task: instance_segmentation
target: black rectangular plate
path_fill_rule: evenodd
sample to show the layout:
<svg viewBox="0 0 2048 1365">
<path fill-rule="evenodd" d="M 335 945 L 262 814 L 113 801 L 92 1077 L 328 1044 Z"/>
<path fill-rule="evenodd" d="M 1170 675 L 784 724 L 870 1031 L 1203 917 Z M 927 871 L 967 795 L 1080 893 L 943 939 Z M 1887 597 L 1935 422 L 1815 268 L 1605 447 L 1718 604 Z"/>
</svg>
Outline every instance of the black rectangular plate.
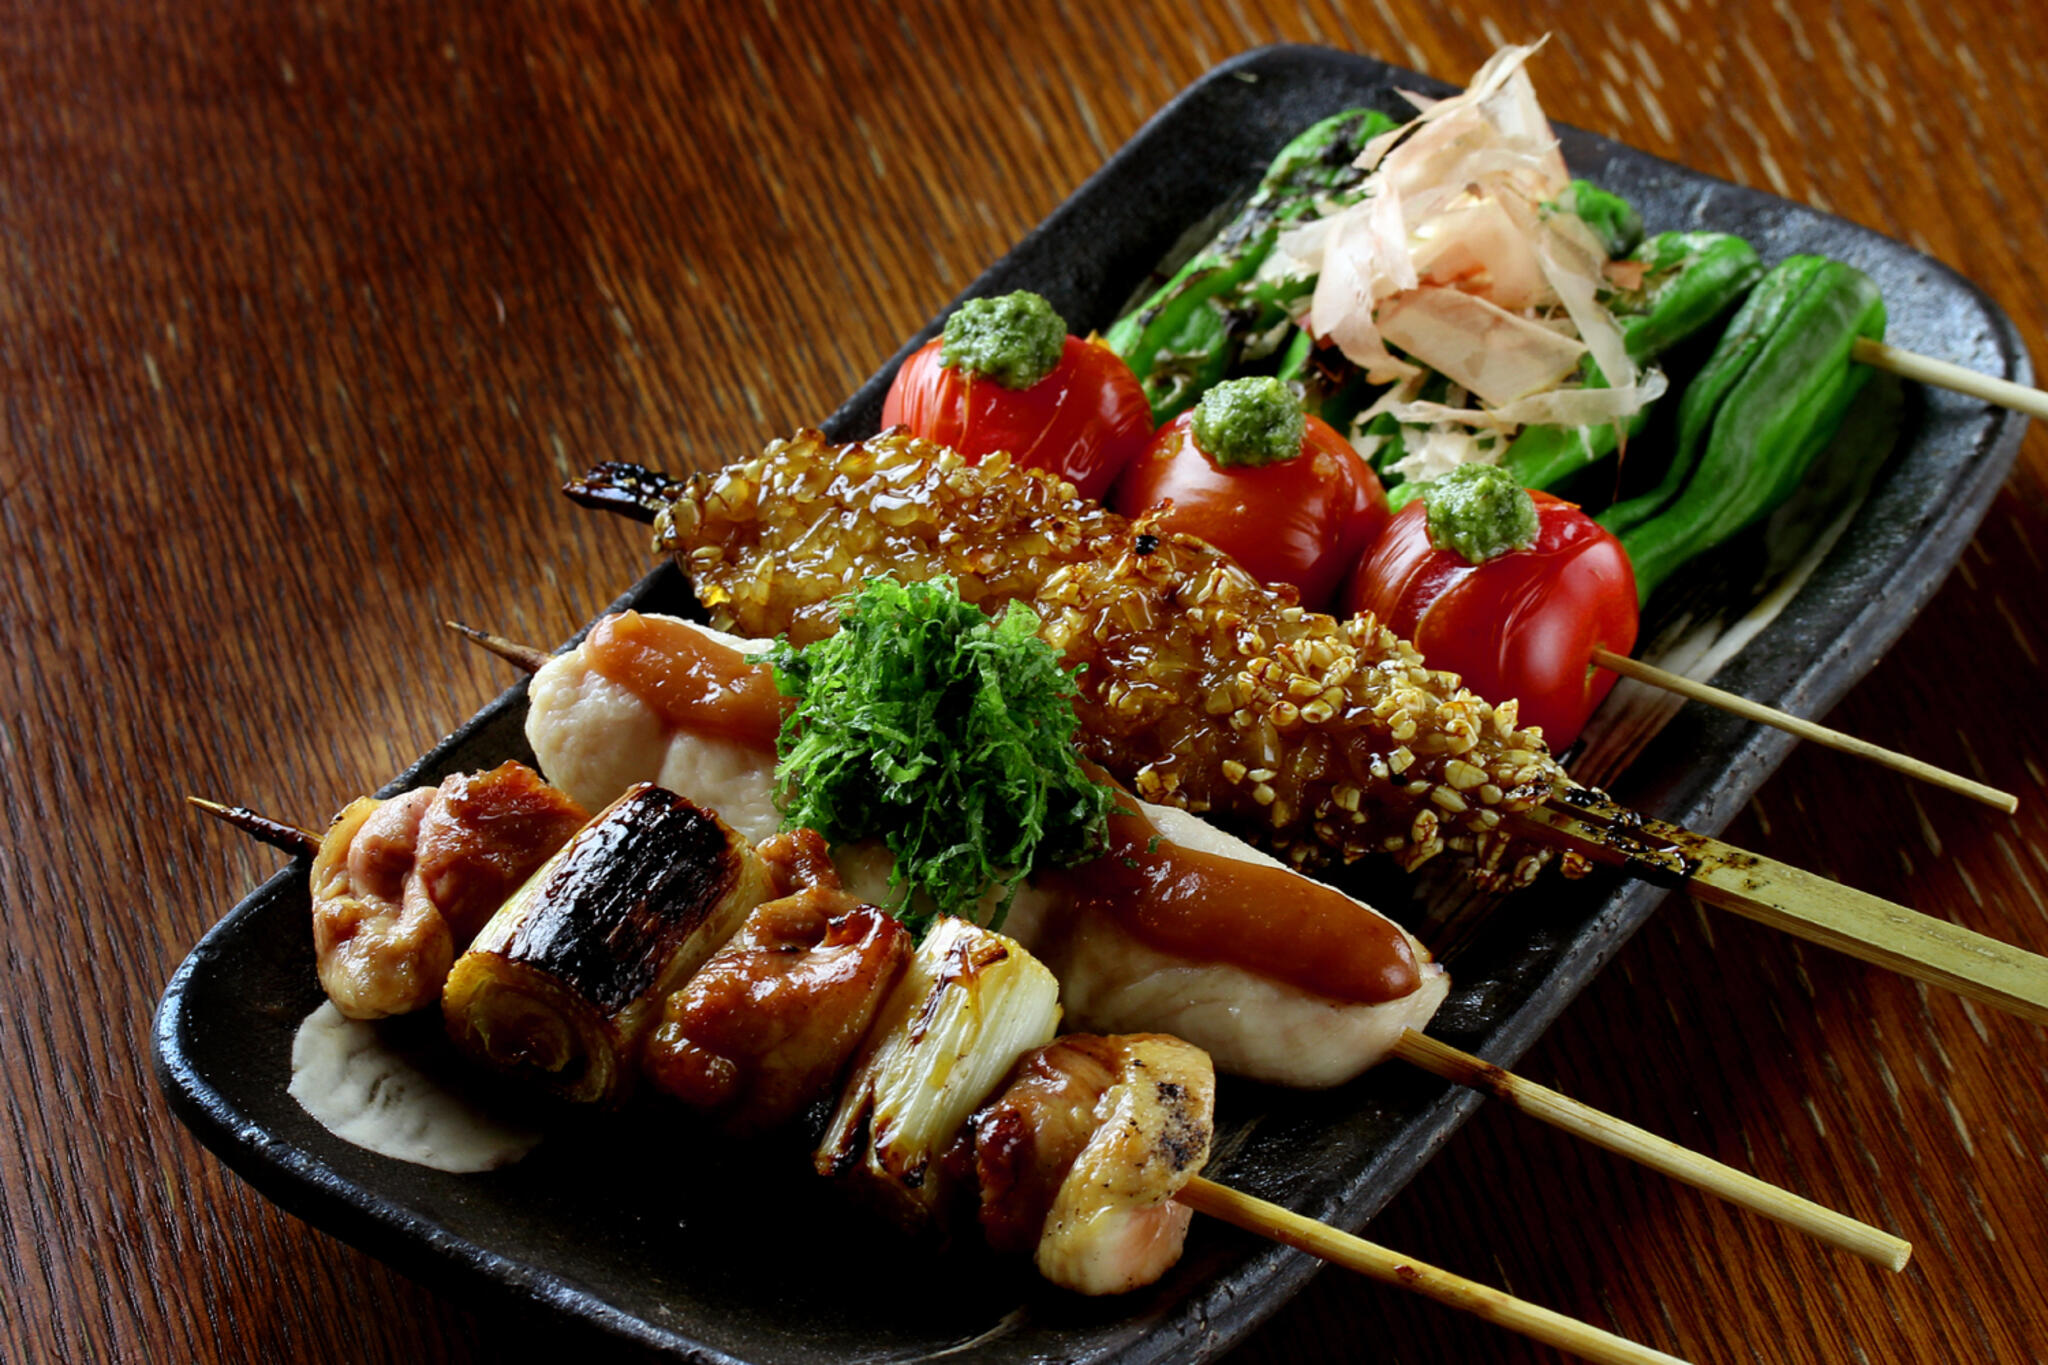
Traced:
<svg viewBox="0 0 2048 1365">
<path fill-rule="evenodd" d="M 903 1245 L 824 1196 L 796 1145 L 744 1150 L 678 1130 L 653 1113 L 570 1128 L 518 1165 L 483 1176 L 452 1176 L 383 1159 L 330 1137 L 286 1094 L 293 1031 L 317 1004 L 303 863 L 269 880 L 210 931 L 169 982 L 154 1028 L 159 1077 L 178 1114 L 235 1170 L 284 1207 L 429 1283 L 476 1297 L 514 1301 L 692 1361 L 803 1362 L 915 1359 L 971 1343 L 976 1358 L 1148 1361 L 1203 1359 L 1233 1344 L 1303 1284 L 1316 1263 L 1212 1224 L 1196 1227 L 1183 1262 L 1156 1287 L 1119 1300 L 1092 1303 L 1045 1288 L 1025 1269 Z M 1046 295 L 1077 330 L 1105 325 L 1187 227 L 1243 194 L 1291 134 L 1337 109 L 1364 104 L 1403 114 L 1397 88 L 1444 94 L 1441 84 L 1366 58 L 1306 47 L 1261 49 L 1222 65 L 1187 90 L 968 291 L 968 296 L 1027 287 Z M 1948 393 L 1909 391 L 1899 448 L 1847 533 L 1788 608 L 1719 675 L 1720 685 L 1802 714 L 1824 712 L 1896 639 L 1958 557 L 2015 457 L 2024 420 Z M 1595 136 L 1562 131 L 1572 169 L 1629 197 L 1652 229 L 1712 228 L 1744 234 L 1770 262 L 1800 251 L 1836 256 L 1870 273 L 1889 302 L 1893 342 L 2026 383 L 2029 363 L 2009 319 L 1966 280 L 1904 245 L 1820 212 L 1701 175 Z M 1226 1083 L 1219 1178 L 1345 1227 L 1360 1227 L 1429 1159 L 1478 1101 L 1404 1069 L 1383 1069 L 1333 1093 L 1301 1094 Z M 1532 894 L 1482 926 L 1454 963 L 1458 984 L 1433 1031 L 1492 1060 L 1511 1064 L 1652 911 L 1662 891 L 1598 876 Z M 1621 800 L 1711 834 L 1721 829 L 1789 750 L 1791 738 L 1691 706 L 1667 726 L 1616 787 Z M 388 787 L 387 792 L 528 753 L 520 732 L 525 689 L 513 688 Z M 873 431 L 893 360 L 828 421 L 835 436 Z M 621 600 L 650 609 L 685 609 L 687 586 L 663 568 Z M 1375 888 L 1397 916 L 1408 891 Z"/>
</svg>

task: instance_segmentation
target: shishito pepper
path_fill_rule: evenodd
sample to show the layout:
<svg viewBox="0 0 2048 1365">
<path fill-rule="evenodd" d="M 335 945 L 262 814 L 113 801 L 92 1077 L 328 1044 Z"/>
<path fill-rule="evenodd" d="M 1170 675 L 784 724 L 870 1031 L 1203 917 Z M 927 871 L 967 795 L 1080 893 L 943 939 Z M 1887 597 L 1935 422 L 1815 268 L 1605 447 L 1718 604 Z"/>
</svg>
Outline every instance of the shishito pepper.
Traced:
<svg viewBox="0 0 2048 1365">
<path fill-rule="evenodd" d="M 1621 537 L 1635 569 L 1639 594 L 1644 601 L 1681 563 L 1729 538 L 1767 515 L 1791 494 L 1820 450 L 1834 437 L 1869 373 L 1849 358 L 1857 337 L 1883 338 L 1886 316 L 1882 297 L 1866 275 L 1845 263 L 1799 255 L 1783 262 L 1760 281 L 1680 403 L 1678 443 L 1671 470 L 1656 490 L 1610 509 L 1598 519 Z"/>
<path fill-rule="evenodd" d="M 1313 281 L 1254 281 L 1282 228 L 1319 215 L 1330 205 L 1344 203 L 1366 177 L 1353 163 L 1368 140 L 1397 126 L 1377 111 L 1354 108 L 1310 126 L 1282 150 L 1243 209 L 1161 289 L 1109 328 L 1103 339 L 1140 376 L 1158 425 L 1188 408 L 1241 361 L 1277 348 L 1289 324 L 1286 303 L 1313 286 Z"/>
<path fill-rule="evenodd" d="M 1652 360 L 1717 322 L 1731 310 L 1764 272 L 1755 250 L 1739 236 L 1709 232 L 1665 232 L 1645 241 L 1625 259 L 1646 266 L 1640 287 L 1616 293 L 1609 302 L 1619 320 L 1627 353 L 1639 364 Z M 1582 426 L 1530 426 L 1517 435 L 1500 462 L 1527 487 L 1547 489 L 1612 453 L 1620 440 L 1614 423 Z M 1631 438 L 1649 421 L 1647 408 L 1620 423 Z M 1604 385 L 1597 366 L 1588 358 L 1589 384 Z"/>
<path fill-rule="evenodd" d="M 1622 258 L 1633 252 L 1643 240 L 1644 228 L 1640 215 L 1624 198 L 1584 179 L 1574 179 L 1558 207 L 1577 216 L 1599 239 L 1609 258 Z"/>
</svg>

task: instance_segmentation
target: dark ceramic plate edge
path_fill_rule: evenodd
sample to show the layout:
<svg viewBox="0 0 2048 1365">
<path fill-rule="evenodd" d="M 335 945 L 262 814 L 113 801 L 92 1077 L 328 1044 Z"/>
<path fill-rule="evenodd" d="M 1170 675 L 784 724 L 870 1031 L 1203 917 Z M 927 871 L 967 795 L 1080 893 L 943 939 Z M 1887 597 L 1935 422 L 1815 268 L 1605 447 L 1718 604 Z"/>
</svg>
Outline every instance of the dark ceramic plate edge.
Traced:
<svg viewBox="0 0 2048 1365">
<path fill-rule="evenodd" d="M 304 872 L 296 866 L 268 880 L 209 931 L 171 978 L 155 1019 L 157 1077 L 178 1114 L 228 1165 L 278 1204 L 411 1274 L 482 1299 L 520 1304 L 580 1320 L 619 1339 L 722 1365 L 736 1358 L 620 1310 L 573 1280 L 528 1266 L 451 1233 L 341 1176 L 318 1158 L 263 1131 L 201 1073 L 191 1056 L 187 987 L 258 904 Z M 1724 671 L 1720 681 L 1803 713 L 1824 712 L 1890 646 L 1937 587 L 1986 511 L 2017 451 L 2025 420 L 2001 413 L 1979 441 L 1959 487 L 1925 518 L 1909 548 L 1891 562 L 1891 579 L 1904 593 L 1869 599 L 1817 656 L 1772 649 L 1795 619 L 1772 626 Z M 1706 833 L 1718 832 L 1791 749 L 1791 737 L 1689 706 L 1630 771 L 1678 772 L 1681 780 L 1652 793 L 1651 809 Z M 1270 81 L 1302 68 L 1377 68 L 1402 86 L 1435 92 L 1441 84 L 1361 58 L 1314 48 L 1280 47 L 1249 52 L 1214 69 L 1171 101 L 1117 154 L 961 295 L 968 298 L 1026 269 L 1096 196 L 1152 150 L 1148 140 L 1172 134 L 1175 119 L 1216 83 L 1251 74 Z M 1318 1269 L 1318 1262 L 1270 1247 L 1172 1309 L 1178 1329 L 1122 1342 L 1117 1360 L 1148 1361 L 1218 1352 L 1250 1331 Z M 1614 890 L 1550 965 L 1525 1003 L 1491 1030 L 1482 1049 L 1493 1060 L 1512 1064 L 1648 915 L 1665 893 L 1637 884 Z M 1477 1105 L 1476 1095 L 1445 1092 L 1412 1117 L 1369 1172 L 1400 1171 L 1399 1179 L 1356 1180 L 1318 1214 L 1355 1228 L 1375 1214 Z M 2007 376 L 2025 381 L 2031 369 L 2012 323 L 1967 280 L 1928 260 L 1933 285 L 1972 304 L 1991 329 Z M 836 436 L 872 428 L 882 392 L 899 359 L 937 329 L 948 306 L 827 420 Z M 477 729 L 523 700 L 524 684 L 508 690 L 386 788 L 395 791 L 460 748 Z M 1696 187 L 1725 184 L 1612 144 L 1597 143 L 1603 154 L 1655 164 Z M 619 600 L 623 605 L 644 599 L 665 570 L 655 570 Z M 1687 752 L 1729 754 L 1726 764 L 1693 764 Z M 1853 544 L 1871 510 L 1866 509 L 1843 542 Z M 1198 1341 L 1186 1335 L 1192 1320 L 1200 1323 Z M 1725 186 L 1761 202 L 1770 197 Z"/>
</svg>

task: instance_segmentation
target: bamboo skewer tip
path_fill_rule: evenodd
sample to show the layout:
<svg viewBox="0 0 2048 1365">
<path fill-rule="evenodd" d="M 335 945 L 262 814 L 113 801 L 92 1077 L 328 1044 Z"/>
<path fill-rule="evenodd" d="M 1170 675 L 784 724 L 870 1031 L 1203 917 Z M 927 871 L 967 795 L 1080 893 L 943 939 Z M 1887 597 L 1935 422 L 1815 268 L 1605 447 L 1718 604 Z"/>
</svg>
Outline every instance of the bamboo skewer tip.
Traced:
<svg viewBox="0 0 2048 1365">
<path fill-rule="evenodd" d="M 321 840 L 317 834 L 290 824 L 272 819 L 242 806 L 233 806 L 188 794 L 186 800 L 188 804 L 240 830 L 273 847 L 296 856 L 312 856 L 318 851 Z"/>
<path fill-rule="evenodd" d="M 1914 381 L 1948 389 L 2037 418 L 2048 420 L 2048 392 L 1866 338 L 1859 338 L 1852 344 L 1851 359 Z"/>
<path fill-rule="evenodd" d="M 1198 1176 L 1191 1179 L 1175 1198 L 1190 1208 L 1366 1276 L 1417 1293 L 1543 1343 L 1605 1365 L 1684 1365 L 1680 1359 L 1584 1322 L 1416 1260 L 1273 1203 Z"/>
<path fill-rule="evenodd" d="M 1446 1080 L 1485 1092 L 1526 1114 L 1581 1139 L 1896 1272 L 1904 1269 L 1913 1253 L 1911 1243 L 1695 1151 L 1410 1029 L 1398 1038 L 1393 1055 Z"/>
<path fill-rule="evenodd" d="M 2017 796 L 1906 755 L 1635 659 L 1597 646 L 1593 652 L 1593 662 L 1618 674 L 1790 733 L 1804 740 L 1873 761 L 1898 772 L 2012 814 L 2019 808 Z"/>
<path fill-rule="evenodd" d="M 545 651 L 453 620 L 446 620 L 443 624 L 449 629 L 530 674 L 538 672 L 548 661 L 551 656 Z"/>
</svg>

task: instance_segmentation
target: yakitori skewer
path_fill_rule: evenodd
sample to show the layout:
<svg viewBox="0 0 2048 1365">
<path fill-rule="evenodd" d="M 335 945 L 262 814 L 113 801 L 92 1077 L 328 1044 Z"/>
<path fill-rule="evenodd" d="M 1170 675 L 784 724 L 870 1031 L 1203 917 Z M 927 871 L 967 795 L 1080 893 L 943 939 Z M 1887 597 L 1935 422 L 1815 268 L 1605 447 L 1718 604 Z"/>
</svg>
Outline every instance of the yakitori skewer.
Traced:
<svg viewBox="0 0 2048 1365">
<path fill-rule="evenodd" d="M 2015 795 L 1831 728 L 1598 646 L 1592 651 L 1593 662 L 1617 674 L 1729 712 L 1747 720 L 1775 727 L 1808 741 L 1881 764 L 1893 770 L 2012 814 L 2019 804 Z"/>
<path fill-rule="evenodd" d="M 1275 1205 L 1196 1176 L 1175 1197 L 1192 1209 L 1213 1215 L 1242 1228 L 1433 1299 L 1591 1360 L 1606 1362 L 1671 1362 L 1674 1357 L 1477 1283 L 1418 1262 Z M 278 848 L 304 857 L 316 853 L 322 840 L 311 832 L 243 808 L 189 796 L 190 803 Z"/>
</svg>

